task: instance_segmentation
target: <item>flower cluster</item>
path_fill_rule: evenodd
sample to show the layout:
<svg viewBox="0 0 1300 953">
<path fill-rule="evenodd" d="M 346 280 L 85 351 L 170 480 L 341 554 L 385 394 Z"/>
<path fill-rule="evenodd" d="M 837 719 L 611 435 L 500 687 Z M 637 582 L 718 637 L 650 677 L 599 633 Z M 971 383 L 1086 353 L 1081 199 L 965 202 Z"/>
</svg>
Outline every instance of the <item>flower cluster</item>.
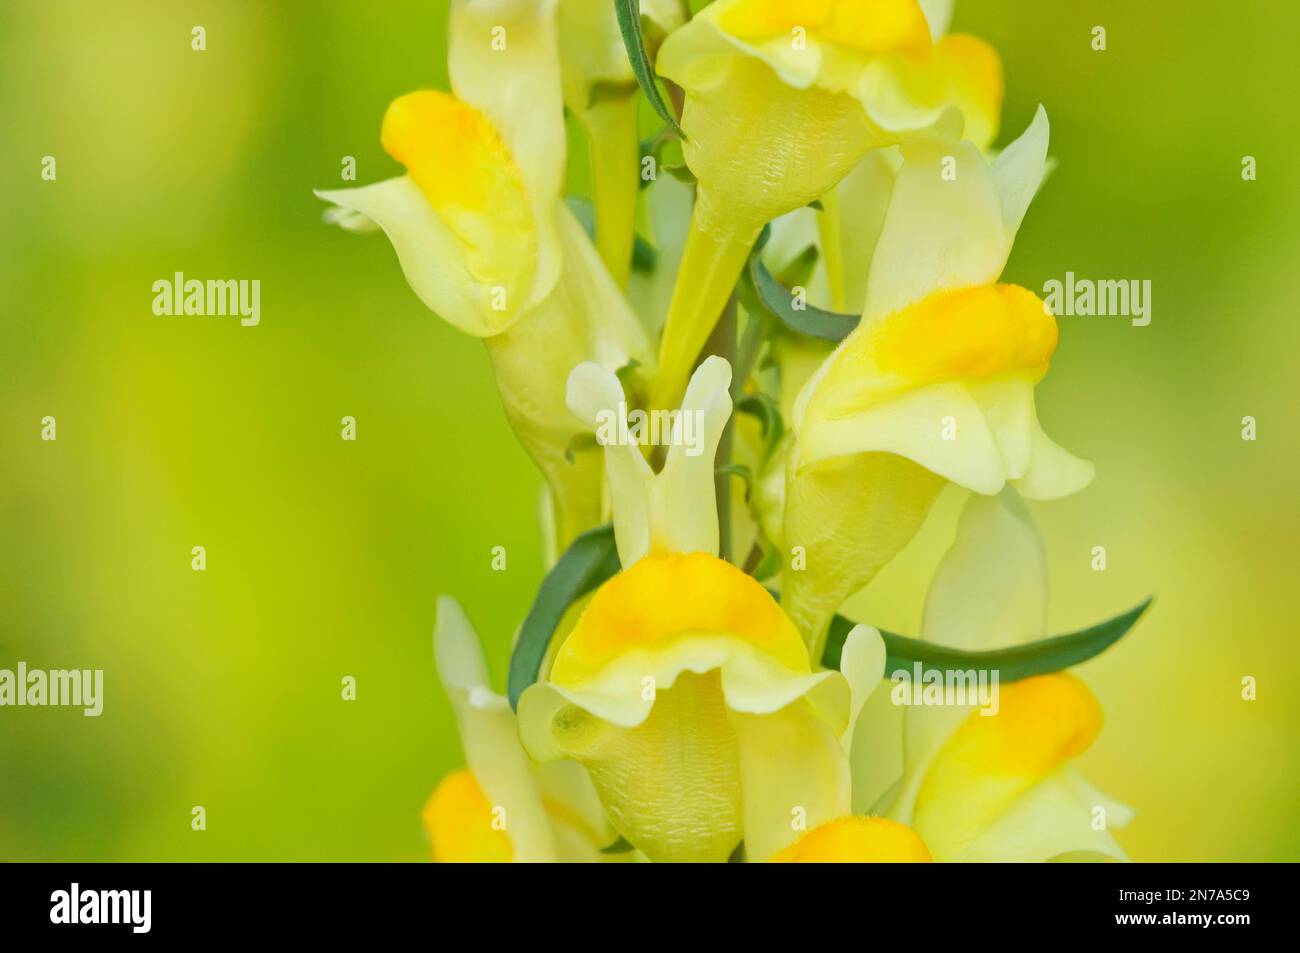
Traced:
<svg viewBox="0 0 1300 953">
<path fill-rule="evenodd" d="M 486 343 L 507 418 L 547 482 L 544 531 L 551 570 L 516 640 L 508 697 L 493 690 L 478 637 L 453 598 L 439 600 L 435 658 L 459 726 L 468 767 L 441 780 L 424 812 L 437 860 L 948 861 L 1124 858 L 1111 833 L 1130 813 L 1089 786 L 1071 765 L 1099 735 L 1102 709 L 1082 681 L 1062 669 L 1100 647 L 1059 658 L 1045 634 L 1047 579 L 1042 544 L 1023 499 L 1055 499 L 1087 486 L 1094 468 L 1052 442 L 1039 423 L 1033 396 L 1058 343 L 1055 318 L 1033 291 L 999 281 L 1021 222 L 1048 169 L 1049 123 L 1043 108 L 1012 143 L 995 152 L 1004 83 L 998 54 L 978 38 L 947 33 L 952 4 L 943 0 L 714 0 L 694 14 L 678 0 L 453 0 L 448 37 L 451 92 L 419 91 L 396 98 L 384 117 L 380 141 L 406 174 L 366 187 L 319 193 L 344 229 L 386 233 L 414 292 L 433 313 Z M 841 610 L 919 531 L 941 490 L 967 495 L 954 542 L 934 574 L 917 639 L 846 621 Z M 967 697 L 908 706 L 901 720 L 886 718 L 886 676 L 913 658 L 943 681 L 945 659 L 984 660 L 999 699 L 983 709 Z M 675 273 L 662 253 L 632 274 L 641 233 L 656 227 L 671 245 L 671 200 L 691 200 Z M 567 142 L 585 135 L 591 156 L 591 215 L 564 196 Z M 682 151 L 678 178 L 659 177 L 667 144 Z M 652 303 L 659 277 L 672 285 L 665 318 Z M 641 440 L 643 422 L 664 420 L 660 442 Z M 643 143 L 652 103 L 665 122 Z M 889 756 L 902 750 L 902 776 L 889 776 Z"/>
</svg>

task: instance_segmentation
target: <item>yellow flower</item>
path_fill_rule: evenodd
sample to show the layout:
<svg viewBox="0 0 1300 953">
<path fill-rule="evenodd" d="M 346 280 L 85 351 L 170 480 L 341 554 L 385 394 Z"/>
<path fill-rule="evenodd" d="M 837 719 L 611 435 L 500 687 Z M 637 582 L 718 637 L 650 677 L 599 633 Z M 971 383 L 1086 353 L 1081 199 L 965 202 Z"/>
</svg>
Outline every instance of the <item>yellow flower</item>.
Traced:
<svg viewBox="0 0 1300 953">
<path fill-rule="evenodd" d="M 916 0 L 809 0 L 795 5 L 783 0 L 716 0 L 666 40 L 657 59 L 657 71 L 686 91 L 682 120 L 685 160 L 698 181 L 697 199 L 660 349 L 660 367 L 651 402 L 657 407 L 672 406 L 700 349 L 721 311 L 762 225 L 827 194 L 869 150 L 940 126 L 961 128 L 961 112 L 979 139 L 991 138 L 1002 99 L 1001 65 L 996 52 L 974 38 L 948 37 L 935 44 L 924 12 Z"/>
<path fill-rule="evenodd" d="M 508 417 L 520 440 L 546 476 L 555 502 L 555 523 L 560 547 L 600 520 L 599 458 L 591 452 L 565 456 L 576 429 L 564 403 L 564 374 L 582 360 L 613 369 L 651 358 L 645 334 L 579 223 L 562 201 L 565 143 L 554 0 L 456 0 L 451 11 L 449 70 L 454 93 L 423 91 L 398 97 L 384 116 L 381 140 L 386 151 L 405 166 L 408 174 L 361 188 L 316 193 L 334 205 L 331 219 L 351 231 L 384 230 L 392 243 L 409 284 L 425 305 L 458 329 L 485 340 Z"/>
<path fill-rule="evenodd" d="M 1069 765 L 1093 743 L 1102 726 L 1102 708 L 1079 677 L 1064 672 L 1033 677 L 1000 686 L 994 715 L 964 706 L 909 707 L 904 714 L 904 775 L 889 815 L 912 826 L 939 861 L 1014 861 L 1126 857 L 1108 830 L 1126 825 L 1133 811 L 1096 791 Z M 989 650 L 1044 637 L 1047 591 L 1042 542 L 1026 509 L 1011 489 L 997 497 L 973 496 L 963 511 L 956 540 L 938 570 L 926 602 L 923 638 L 968 651 Z"/>
<path fill-rule="evenodd" d="M 616 20 L 614 4 L 608 0 L 559 0 L 559 37 L 565 106 L 578 118 L 587 132 L 594 203 L 596 245 L 610 273 L 620 286 L 626 286 L 631 262 L 637 197 L 640 185 L 640 146 L 637 121 L 641 95 Z M 657 49 L 657 41 L 682 23 L 682 9 L 674 0 L 651 0 L 640 4 L 642 19 L 653 28 L 644 35 L 650 53 Z"/>
<path fill-rule="evenodd" d="M 519 742 L 516 720 L 507 700 L 491 690 L 480 643 L 458 603 L 447 596 L 438 602 L 435 653 L 439 674 L 453 707 L 468 767 L 444 777 L 427 803 L 422 815 L 436 861 L 465 862 L 597 861 L 605 858 L 598 851 L 615 840 L 584 769 L 572 762 L 534 767 Z"/>
<path fill-rule="evenodd" d="M 933 859 L 922 840 L 907 826 L 886 818 L 856 816 L 852 815 L 825 823 L 804 834 L 797 842 L 782 850 L 773 858 L 773 862 L 796 863 L 860 863 L 929 862 Z"/>
<path fill-rule="evenodd" d="M 1051 499 L 1075 492 L 1092 480 L 1093 466 L 1067 453 L 1048 438 L 1037 420 L 1032 389 L 1046 372 L 1058 339 L 1055 319 L 1035 294 L 1017 286 L 996 284 L 1024 214 L 1045 173 L 1048 121 L 1041 108 L 1026 132 L 989 164 L 973 145 L 936 139 L 903 143 L 903 159 L 872 261 L 862 322 L 806 383 L 794 407 L 795 447 L 789 459 L 783 529 L 785 546 L 803 548 L 807 569 L 788 568 L 783 579 L 783 601 L 802 630 L 819 642 L 830 616 L 912 538 L 945 480 L 984 494 L 996 494 L 1009 482 L 1030 498 Z"/>
<path fill-rule="evenodd" d="M 515 860 L 514 844 L 505 830 L 494 825 L 494 808 L 471 771 L 462 769 L 446 776 L 439 784 L 422 811 L 422 819 L 429 837 L 435 861 L 447 863 L 507 863 Z"/>
<path fill-rule="evenodd" d="M 555 656 L 548 678 L 525 691 L 518 710 L 525 747 L 539 760 L 575 759 L 588 769 L 615 829 L 653 860 L 726 860 L 743 840 L 748 859 L 765 860 L 793 840 L 797 831 L 841 816 L 849 811 L 849 768 L 844 739 L 851 737 L 854 714 L 883 671 L 884 649 L 878 633 L 860 625 L 847 641 L 842 672 L 814 671 L 801 636 L 765 589 L 753 578 L 719 558 L 712 461 L 730 410 L 730 367 L 720 357 L 706 359 L 692 379 L 681 410 L 679 435 L 696 426 L 703 438 L 692 448 L 675 441 L 662 471 L 654 474 L 637 445 L 607 441 L 605 452 L 622 571 L 599 588 Z M 616 377 L 592 364 L 575 369 L 569 384 L 571 406 L 598 434 L 624 398 Z"/>
</svg>

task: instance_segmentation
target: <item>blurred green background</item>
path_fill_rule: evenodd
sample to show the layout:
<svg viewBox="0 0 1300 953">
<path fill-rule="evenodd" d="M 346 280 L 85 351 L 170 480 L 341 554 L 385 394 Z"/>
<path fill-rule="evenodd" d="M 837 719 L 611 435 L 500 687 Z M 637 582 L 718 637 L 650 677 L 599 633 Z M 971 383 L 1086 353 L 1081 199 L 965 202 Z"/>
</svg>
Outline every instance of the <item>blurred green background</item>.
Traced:
<svg viewBox="0 0 1300 953">
<path fill-rule="evenodd" d="M 535 518 L 540 481 L 504 423 L 482 346 L 433 318 L 407 288 L 388 242 L 324 226 L 312 187 L 338 187 L 342 156 L 356 156 L 360 184 L 398 172 L 377 142 L 386 103 L 410 89 L 445 85 L 445 2 L 17 2 L 0 9 L 0 322 L 0 666 L 104 668 L 106 703 L 99 719 L 72 709 L 0 708 L 0 859 L 425 859 L 418 810 L 440 776 L 461 761 L 447 703 L 436 683 L 430 647 L 436 595 L 456 594 L 488 642 L 497 678 L 543 568 Z M 1300 656 L 1296 649 L 1298 337 L 1291 284 L 1299 252 L 1294 49 L 1300 10 L 1275 3 L 959 1 L 955 28 L 983 35 L 1001 50 L 1009 83 L 1002 143 L 1021 131 L 1040 100 L 1048 107 L 1059 166 L 1023 226 L 1006 277 L 1035 289 L 1062 276 L 1151 279 L 1154 317 L 1146 329 L 1119 318 L 1061 318 L 1061 347 L 1039 395 L 1041 419 L 1061 444 L 1098 462 L 1098 480 L 1074 499 L 1035 507 L 1049 545 L 1053 632 L 1076 630 L 1157 593 L 1154 611 L 1122 645 L 1082 669 L 1107 709 L 1107 727 L 1083 764 L 1093 783 L 1139 810 L 1120 840 L 1137 860 L 1300 858 Z M 154 317 L 151 284 L 180 270 L 195 278 L 260 278 L 262 325 L 243 329 L 234 318 Z M 926 578 L 943 546 L 935 530 L 878 580 L 865 599 L 878 624 L 915 632 Z M 1258 182 L 1241 181 L 1242 155 L 1258 158 Z M 1108 571 L 1090 570 L 1092 546 L 1107 546 Z M 43 416 L 58 418 L 58 441 L 39 440 Z M 1258 418 L 1258 441 L 1240 439 L 1242 416 Z M 356 416 L 358 441 L 340 440 L 342 416 Z M 507 547 L 508 571 L 491 571 L 491 548 Z M 1244 675 L 1258 678 L 1258 701 L 1240 700 Z M 192 26 L 206 27 L 207 52 L 190 50 Z M 1090 49 L 1092 26 L 1107 27 L 1108 50 Z M 194 545 L 207 547 L 207 572 L 189 568 Z M 207 808 L 207 831 L 190 830 L 192 806 Z M 40 179 L 43 155 L 57 158 L 57 182 Z M 357 701 L 339 699 L 343 676 L 356 676 Z M 581 188 L 584 156 L 575 150 L 573 179 Z"/>
</svg>

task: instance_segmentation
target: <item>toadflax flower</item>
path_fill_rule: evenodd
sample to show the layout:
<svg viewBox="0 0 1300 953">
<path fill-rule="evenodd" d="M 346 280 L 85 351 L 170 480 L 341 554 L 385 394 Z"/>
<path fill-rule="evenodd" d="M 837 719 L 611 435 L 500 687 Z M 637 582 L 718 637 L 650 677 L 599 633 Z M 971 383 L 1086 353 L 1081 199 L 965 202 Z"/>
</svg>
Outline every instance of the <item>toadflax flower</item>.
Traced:
<svg viewBox="0 0 1300 953">
<path fill-rule="evenodd" d="M 772 859 L 776 862 L 791 863 L 847 863 L 930 862 L 932 858 L 923 841 L 907 826 L 887 818 L 856 816 L 847 816 L 823 824 L 806 833 L 795 843 L 783 849 Z"/>
<path fill-rule="evenodd" d="M 435 860 L 450 862 L 596 861 L 602 859 L 600 849 L 615 841 L 585 770 L 572 762 L 533 766 L 519 743 L 515 717 L 506 698 L 492 692 L 480 643 L 458 602 L 443 596 L 438 604 L 435 650 L 438 672 L 453 706 L 468 766 L 443 778 L 422 812 Z"/>
<path fill-rule="evenodd" d="M 640 186 L 640 143 L 638 133 L 638 111 L 642 97 L 618 27 L 614 3 L 609 0 L 559 0 L 559 35 L 564 103 L 587 131 L 594 206 L 596 247 L 612 276 L 621 287 L 626 285 L 631 263 L 637 198 Z M 652 28 L 643 34 L 647 49 L 653 54 L 659 40 L 682 23 L 682 9 L 677 0 L 643 0 L 639 8 L 644 23 Z"/>
<path fill-rule="evenodd" d="M 507 415 L 518 437 L 545 475 L 554 498 L 556 530 L 560 547 L 600 520 L 600 460 L 594 452 L 567 453 L 576 428 L 564 403 L 564 380 L 568 370 L 583 360 L 611 369 L 650 361 L 650 343 L 581 226 L 561 200 L 565 144 L 554 0 L 456 0 L 451 8 L 449 70 L 453 92 L 423 91 L 400 96 L 388 107 L 380 137 L 385 150 L 407 168 L 407 174 L 361 188 L 316 193 L 336 206 L 331 219 L 351 231 L 383 229 L 392 243 L 410 286 L 428 308 L 462 331 L 485 340 Z"/>
<path fill-rule="evenodd" d="M 964 112 L 966 124 L 981 139 L 991 136 L 1002 100 L 1002 71 L 997 53 L 973 37 L 946 37 L 936 43 L 918 0 L 716 0 L 666 39 L 657 57 L 656 70 L 686 92 L 681 120 L 685 161 L 698 181 L 696 201 L 660 348 L 660 365 L 651 400 L 654 407 L 673 407 L 689 371 L 723 308 L 762 225 L 826 194 L 872 149 L 935 127 L 950 113 Z M 944 16 L 944 4 L 930 4 L 937 19 Z"/>
<path fill-rule="evenodd" d="M 987 715 L 964 705 L 908 707 L 904 715 L 904 774 L 888 815 L 912 826 L 938 861 L 1038 861 L 1059 858 L 1126 858 L 1108 830 L 1126 825 L 1133 811 L 1094 790 L 1069 763 L 1091 746 L 1101 728 L 1103 710 L 1079 677 L 1061 671 L 1000 685 L 996 715 Z M 1029 515 L 1013 490 L 996 497 L 972 496 L 962 513 L 955 542 L 938 569 L 925 604 L 922 638 L 958 649 L 976 651 L 1003 648 L 1044 637 L 1048 587 L 1042 543 Z"/>
<path fill-rule="evenodd" d="M 608 443 L 604 448 L 621 570 L 598 589 L 557 651 L 548 678 L 526 689 L 519 703 L 520 732 L 529 753 L 543 762 L 572 758 L 588 769 L 614 828 L 652 860 L 725 861 L 743 840 L 747 859 L 767 860 L 805 829 L 849 813 L 850 780 L 845 738 L 851 738 L 854 714 L 883 673 L 884 647 L 878 631 L 859 625 L 848 638 L 841 672 L 814 670 L 799 632 L 757 580 L 718 557 L 718 526 L 714 498 L 713 459 L 731 410 L 729 365 L 721 357 L 705 359 L 692 378 L 679 414 L 694 416 L 703 435 L 702 452 L 692 456 L 680 443 L 670 447 L 662 471 L 654 473 L 635 443 Z M 594 364 L 577 366 L 568 383 L 573 411 L 596 431 L 625 399 L 617 377 Z"/>
<path fill-rule="evenodd" d="M 1033 388 L 1046 372 L 1058 339 L 1055 319 L 1035 293 L 1014 285 L 996 283 L 1028 205 L 1044 176 L 1049 129 L 1041 107 L 1026 132 L 989 164 L 973 144 L 936 139 L 907 141 L 871 269 L 862 321 L 806 383 L 794 406 L 795 445 L 789 457 L 782 534 L 787 552 L 801 546 L 805 568 L 792 563 L 783 574 L 783 604 L 818 648 L 830 616 L 914 535 L 945 480 L 989 496 L 1009 482 L 1028 498 L 1051 499 L 1074 493 L 1092 480 L 1093 465 L 1067 453 L 1046 436 L 1036 416 Z"/>
</svg>

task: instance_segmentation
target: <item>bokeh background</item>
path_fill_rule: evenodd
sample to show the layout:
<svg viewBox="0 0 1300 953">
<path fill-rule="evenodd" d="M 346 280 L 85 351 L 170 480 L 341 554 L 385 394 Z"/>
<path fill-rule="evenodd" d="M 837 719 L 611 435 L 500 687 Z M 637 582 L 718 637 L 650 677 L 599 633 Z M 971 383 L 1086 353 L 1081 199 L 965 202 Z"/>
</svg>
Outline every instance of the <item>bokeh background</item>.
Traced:
<svg viewBox="0 0 1300 953">
<path fill-rule="evenodd" d="M 377 140 L 386 103 L 410 89 L 445 85 L 445 2 L 89 2 L 10 0 L 0 10 L 0 667 L 104 668 L 107 703 L 99 719 L 72 709 L 0 708 L 0 859 L 426 859 L 417 813 L 440 775 L 461 762 L 447 702 L 436 684 L 430 645 L 436 595 L 455 593 L 485 636 L 498 679 L 543 567 L 535 516 L 540 482 L 503 420 L 482 346 L 433 318 L 407 288 L 387 241 L 326 228 L 311 188 L 339 186 L 342 156 L 356 156 L 360 184 L 396 173 Z M 955 27 L 987 37 L 1002 51 L 1008 80 L 1003 143 L 1046 103 L 1059 165 L 1022 228 L 1006 277 L 1035 289 L 1070 270 L 1082 277 L 1151 279 L 1154 320 L 1142 329 L 1121 318 L 1061 318 L 1061 347 L 1039 395 L 1041 416 L 1060 443 L 1098 462 L 1096 483 L 1074 499 L 1036 507 L 1053 569 L 1052 631 L 1073 631 L 1157 594 L 1154 610 L 1122 644 L 1082 669 L 1106 707 L 1107 727 L 1083 765 L 1096 785 L 1139 809 L 1121 841 L 1136 859 L 1300 859 L 1300 655 L 1297 651 L 1297 326 L 1293 282 L 1300 248 L 1294 48 L 1300 8 L 1271 3 L 959 1 Z M 232 318 L 154 317 L 151 283 L 174 273 L 262 280 L 262 325 L 244 329 Z M 879 579 L 863 601 L 879 625 L 916 632 L 925 581 L 945 544 L 940 524 Z M 574 148 L 573 190 L 586 187 L 582 150 Z M 339 440 L 342 416 L 357 417 L 357 442 Z M 1107 546 L 1108 571 L 1090 570 L 1092 546 Z M 43 416 L 58 418 L 57 442 L 39 440 Z M 40 179 L 41 156 L 57 157 L 57 182 Z M 190 570 L 192 546 L 207 547 L 207 572 Z M 1242 416 L 1258 418 L 1258 441 L 1240 439 Z M 1108 51 L 1090 49 L 1092 26 L 1107 27 Z M 192 26 L 207 28 L 207 52 L 190 50 Z M 1257 157 L 1258 181 L 1241 180 L 1242 156 Z M 491 548 L 507 547 L 507 572 L 491 571 Z M 343 675 L 357 678 L 357 701 L 339 699 Z M 192 806 L 207 808 L 207 831 L 190 830 Z M 1244 675 L 1258 678 L 1258 700 L 1240 699 Z"/>
</svg>

